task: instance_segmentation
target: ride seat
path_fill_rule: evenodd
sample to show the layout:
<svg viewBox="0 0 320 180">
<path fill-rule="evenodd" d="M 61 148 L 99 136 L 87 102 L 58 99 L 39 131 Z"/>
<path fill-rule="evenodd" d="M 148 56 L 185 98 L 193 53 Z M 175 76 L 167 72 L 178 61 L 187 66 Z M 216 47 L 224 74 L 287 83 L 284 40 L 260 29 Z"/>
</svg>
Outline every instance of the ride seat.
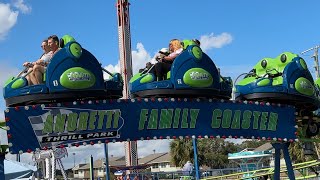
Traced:
<svg viewBox="0 0 320 180">
<path fill-rule="evenodd" d="M 43 76 L 43 82 L 47 81 L 46 80 L 46 71 L 44 71 Z"/>
<path fill-rule="evenodd" d="M 168 71 L 166 77 L 167 80 L 170 79 L 171 71 Z"/>
<path fill-rule="evenodd" d="M 267 70 L 272 68 L 269 67 L 272 67 L 274 63 L 274 59 L 270 58 L 264 58 L 258 62 L 254 68 L 256 76 L 260 78 L 263 77 L 265 77 L 267 74 Z"/>
<path fill-rule="evenodd" d="M 285 52 L 281 54 L 277 57 L 276 56 L 275 62 L 276 60 L 276 68 L 277 66 L 276 70 L 280 73 L 283 73 L 285 68 L 288 64 L 292 62 L 295 57 L 298 57 L 298 55 L 290 52 Z"/>
<path fill-rule="evenodd" d="M 315 82 L 315 83 L 318 87 L 320 90 L 320 78 L 317 78 Z"/>
<path fill-rule="evenodd" d="M 279 85 L 283 84 L 283 78 L 282 74 L 283 74 L 285 69 L 288 64 L 292 62 L 295 57 L 298 57 L 298 55 L 290 52 L 284 52 L 275 58 L 275 69 L 279 75 L 279 76 L 278 76 L 274 78 L 273 79 L 272 85 L 275 86 L 275 85 Z M 280 75 L 281 74 L 281 77 Z"/>
</svg>

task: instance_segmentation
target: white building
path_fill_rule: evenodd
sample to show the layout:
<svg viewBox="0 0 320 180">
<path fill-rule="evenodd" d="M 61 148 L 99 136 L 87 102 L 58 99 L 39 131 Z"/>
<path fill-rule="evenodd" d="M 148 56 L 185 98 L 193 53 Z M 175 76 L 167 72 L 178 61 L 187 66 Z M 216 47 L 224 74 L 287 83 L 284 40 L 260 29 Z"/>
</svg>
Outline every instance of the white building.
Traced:
<svg viewBox="0 0 320 180">
<path fill-rule="evenodd" d="M 139 164 L 148 164 L 152 166 L 150 166 L 151 172 L 170 172 L 182 170 L 180 167 L 177 167 L 171 163 L 170 164 L 171 157 L 169 153 L 167 152 L 165 153 L 157 153 L 151 154 L 143 158 L 139 159 Z"/>
</svg>

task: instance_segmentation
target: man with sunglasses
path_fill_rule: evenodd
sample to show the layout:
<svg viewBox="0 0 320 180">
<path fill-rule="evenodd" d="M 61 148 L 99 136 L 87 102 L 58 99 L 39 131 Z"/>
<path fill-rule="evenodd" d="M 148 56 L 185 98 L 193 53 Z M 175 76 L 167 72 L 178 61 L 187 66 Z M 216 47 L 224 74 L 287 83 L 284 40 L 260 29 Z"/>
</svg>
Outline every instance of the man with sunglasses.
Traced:
<svg viewBox="0 0 320 180">
<path fill-rule="evenodd" d="M 43 49 L 43 54 L 41 56 L 37 61 L 33 62 L 27 62 L 23 63 L 23 66 L 28 67 L 29 67 L 26 78 L 28 82 L 28 85 L 33 85 L 37 83 L 33 75 L 32 74 L 34 65 L 42 63 L 51 59 L 52 55 L 52 53 L 48 45 L 48 40 L 46 39 L 42 41 L 41 45 L 42 51 Z"/>
<path fill-rule="evenodd" d="M 29 85 L 35 85 L 43 83 L 43 75 L 45 71 L 47 66 L 50 62 L 51 59 L 56 52 L 60 49 L 59 46 L 59 38 L 55 35 L 51 35 L 53 36 L 49 36 L 48 39 L 43 41 L 41 46 L 44 51 L 43 55 L 36 61 L 32 63 L 28 62 L 24 63 L 23 65 L 27 67 L 30 67 L 28 71 L 28 76 L 26 77 L 28 81 Z"/>
</svg>

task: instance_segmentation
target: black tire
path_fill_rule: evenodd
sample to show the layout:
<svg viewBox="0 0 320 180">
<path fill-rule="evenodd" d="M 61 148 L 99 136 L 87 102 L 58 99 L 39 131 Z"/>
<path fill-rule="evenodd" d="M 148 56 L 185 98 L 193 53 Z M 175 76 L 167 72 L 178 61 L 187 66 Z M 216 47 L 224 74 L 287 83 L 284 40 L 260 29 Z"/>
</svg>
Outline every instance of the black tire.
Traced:
<svg viewBox="0 0 320 180">
<path fill-rule="evenodd" d="M 315 122 L 310 122 L 308 125 L 306 132 L 306 134 L 309 138 L 310 137 L 318 135 L 319 131 L 319 125 Z"/>
</svg>

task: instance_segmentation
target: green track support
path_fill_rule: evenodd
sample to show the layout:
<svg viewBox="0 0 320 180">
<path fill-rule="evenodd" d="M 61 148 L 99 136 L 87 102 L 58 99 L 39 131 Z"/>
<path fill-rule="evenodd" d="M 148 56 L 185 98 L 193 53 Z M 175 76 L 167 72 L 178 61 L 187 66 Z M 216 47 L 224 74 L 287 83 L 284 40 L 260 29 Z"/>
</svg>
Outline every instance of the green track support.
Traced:
<svg viewBox="0 0 320 180">
<path fill-rule="evenodd" d="M 243 174 L 251 173 L 255 173 L 255 175 L 254 176 L 246 177 L 247 178 L 256 178 L 261 177 L 267 175 L 273 175 L 274 173 L 274 168 L 264 168 L 266 169 L 261 169 L 252 171 L 237 173 L 220 176 L 210 177 L 204 178 L 205 180 L 222 179 L 227 179 L 233 177 L 237 177 L 237 179 L 245 179 L 241 177 L 244 175 Z M 317 166 L 320 166 L 320 162 L 317 161 L 317 160 L 314 160 L 310 161 L 301 163 L 293 164 L 293 170 L 299 170 Z M 316 177 L 316 175 L 309 175 L 305 176 L 303 175 L 300 177 L 295 178 L 298 179 L 302 179 L 307 178 Z M 281 166 L 280 169 L 280 173 L 284 173 L 288 171 L 287 170 L 286 166 Z"/>
</svg>

